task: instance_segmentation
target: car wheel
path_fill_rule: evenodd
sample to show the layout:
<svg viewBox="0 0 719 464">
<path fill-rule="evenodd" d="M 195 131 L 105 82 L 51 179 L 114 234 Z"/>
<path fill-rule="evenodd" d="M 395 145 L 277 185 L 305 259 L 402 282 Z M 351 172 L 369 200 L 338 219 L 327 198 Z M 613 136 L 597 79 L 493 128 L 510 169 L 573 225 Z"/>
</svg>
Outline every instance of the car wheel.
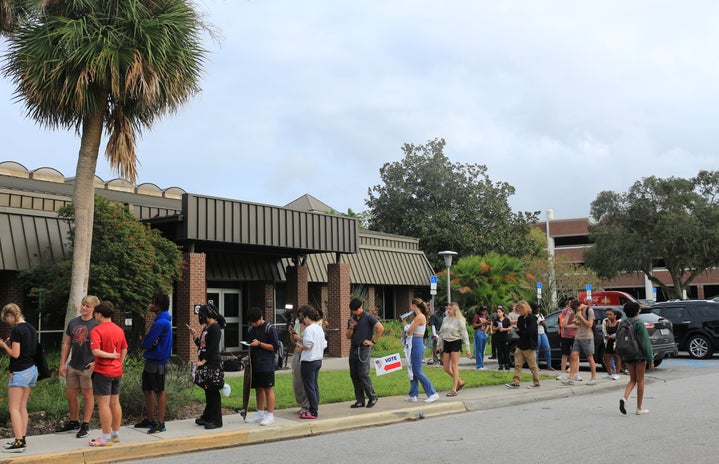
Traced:
<svg viewBox="0 0 719 464">
<path fill-rule="evenodd" d="M 662 363 L 663 359 L 656 359 L 655 358 L 654 363 L 655 368 L 660 366 Z"/>
<path fill-rule="evenodd" d="M 713 354 L 713 350 L 712 346 L 710 342 L 705 336 L 701 335 L 694 335 L 689 338 L 687 345 L 687 350 L 690 356 L 691 357 L 697 359 L 705 359 L 711 357 Z"/>
</svg>

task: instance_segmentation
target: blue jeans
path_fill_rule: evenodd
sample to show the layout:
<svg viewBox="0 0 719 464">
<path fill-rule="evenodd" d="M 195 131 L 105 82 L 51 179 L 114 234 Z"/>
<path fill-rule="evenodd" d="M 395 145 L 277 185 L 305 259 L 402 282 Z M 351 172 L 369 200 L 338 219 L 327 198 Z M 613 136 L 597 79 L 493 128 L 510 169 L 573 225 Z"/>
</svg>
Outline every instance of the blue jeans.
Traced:
<svg viewBox="0 0 719 464">
<path fill-rule="evenodd" d="M 417 397 L 419 388 L 418 383 L 421 383 L 427 397 L 437 392 L 436 391 L 428 378 L 423 374 L 422 367 L 422 362 L 425 348 L 424 344 L 423 337 L 412 337 L 412 347 L 410 359 L 413 375 L 413 377 L 410 382 L 410 389 L 409 396 Z"/>
<path fill-rule="evenodd" d="M 486 333 L 481 331 L 477 330 L 474 335 L 474 348 L 476 364 L 476 368 L 480 368 L 484 367 L 484 356 L 488 337 Z"/>
<path fill-rule="evenodd" d="M 549 369 L 552 366 L 551 361 L 551 354 L 550 347 L 546 333 L 538 335 L 538 345 L 536 357 L 538 365 L 541 358 L 540 353 L 544 353 L 544 358 Z"/>
</svg>

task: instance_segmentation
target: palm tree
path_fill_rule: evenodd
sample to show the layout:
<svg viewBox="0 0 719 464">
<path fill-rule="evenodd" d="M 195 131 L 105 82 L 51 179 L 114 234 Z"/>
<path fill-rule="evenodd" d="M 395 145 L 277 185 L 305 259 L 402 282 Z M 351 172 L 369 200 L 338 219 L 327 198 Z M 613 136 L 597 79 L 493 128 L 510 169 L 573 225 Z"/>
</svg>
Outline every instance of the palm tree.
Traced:
<svg viewBox="0 0 719 464">
<path fill-rule="evenodd" d="M 201 46 L 201 34 L 209 30 L 189 0 L 1 0 L 3 12 L 3 32 L 10 43 L 2 71 L 16 85 L 15 98 L 24 103 L 28 115 L 42 126 L 53 129 L 75 129 L 81 138 L 73 194 L 75 214 L 72 274 L 66 321 L 75 316 L 81 299 L 87 291 L 92 235 L 95 173 L 103 129 L 108 137 L 105 153 L 111 166 L 122 177 L 134 183 L 137 177 L 135 139 L 143 128 L 149 128 L 158 117 L 176 111 L 198 91 L 206 52 Z M 14 14 L 21 18 L 13 23 Z"/>
</svg>

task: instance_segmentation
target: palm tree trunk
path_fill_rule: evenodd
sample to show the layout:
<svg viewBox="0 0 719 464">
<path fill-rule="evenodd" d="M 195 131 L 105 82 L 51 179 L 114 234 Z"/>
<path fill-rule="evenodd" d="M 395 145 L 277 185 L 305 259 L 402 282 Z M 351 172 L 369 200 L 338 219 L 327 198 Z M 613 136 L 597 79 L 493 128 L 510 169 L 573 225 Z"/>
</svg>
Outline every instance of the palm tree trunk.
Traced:
<svg viewBox="0 0 719 464">
<path fill-rule="evenodd" d="M 65 327 L 70 320 L 78 315 L 82 298 L 87 295 L 89 276 L 94 210 L 94 185 L 96 168 L 103 127 L 103 113 L 102 111 L 87 117 L 83 120 L 81 143 L 73 188 L 74 226 L 74 236 L 71 286 L 65 320 Z"/>
</svg>

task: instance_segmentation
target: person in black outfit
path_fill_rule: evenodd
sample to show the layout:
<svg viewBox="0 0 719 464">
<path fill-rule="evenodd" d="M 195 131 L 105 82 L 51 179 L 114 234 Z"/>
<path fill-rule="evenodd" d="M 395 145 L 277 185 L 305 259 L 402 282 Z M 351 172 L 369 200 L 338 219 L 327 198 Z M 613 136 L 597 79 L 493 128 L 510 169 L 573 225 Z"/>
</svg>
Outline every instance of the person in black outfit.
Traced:
<svg viewBox="0 0 719 464">
<path fill-rule="evenodd" d="M 505 316 L 503 308 L 497 307 L 496 316 L 492 324 L 492 340 L 497 352 L 499 370 L 509 370 L 508 334 L 507 334 L 511 327 L 509 319 Z"/>
<path fill-rule="evenodd" d="M 365 407 L 365 394 L 368 399 L 366 407 L 371 408 L 377 403 L 378 398 L 369 375 L 371 360 L 371 348 L 382 335 L 384 328 L 375 316 L 363 310 L 362 301 L 354 297 L 350 302 L 349 307 L 352 315 L 349 319 L 345 335 L 347 339 L 351 339 L 351 346 L 349 358 L 349 369 L 354 388 L 356 400 L 350 407 L 354 408 Z"/>
<path fill-rule="evenodd" d="M 514 357 L 515 363 L 513 381 L 505 385 L 509 388 L 519 388 L 522 370 L 525 360 L 528 365 L 532 374 L 533 382 L 528 388 L 538 388 L 540 384 L 539 370 L 537 366 L 536 355 L 536 351 L 538 344 L 538 325 L 536 316 L 532 314 L 531 306 L 525 301 L 520 301 L 515 306 L 519 314 L 516 326 L 511 330 L 515 330 L 519 336 L 516 346 Z"/>
<path fill-rule="evenodd" d="M 225 326 L 225 320 L 212 303 L 200 307 L 198 315 L 200 324 L 205 325 L 200 335 L 193 340 L 198 347 L 198 367 L 206 364 L 211 369 L 221 369 L 220 343 L 222 330 Z M 206 406 L 201 417 L 194 422 L 198 425 L 204 425 L 204 429 L 215 429 L 223 426 L 220 388 L 214 387 L 209 387 L 205 389 Z M 195 336 L 195 330 L 190 328 L 191 333 Z"/>
</svg>

